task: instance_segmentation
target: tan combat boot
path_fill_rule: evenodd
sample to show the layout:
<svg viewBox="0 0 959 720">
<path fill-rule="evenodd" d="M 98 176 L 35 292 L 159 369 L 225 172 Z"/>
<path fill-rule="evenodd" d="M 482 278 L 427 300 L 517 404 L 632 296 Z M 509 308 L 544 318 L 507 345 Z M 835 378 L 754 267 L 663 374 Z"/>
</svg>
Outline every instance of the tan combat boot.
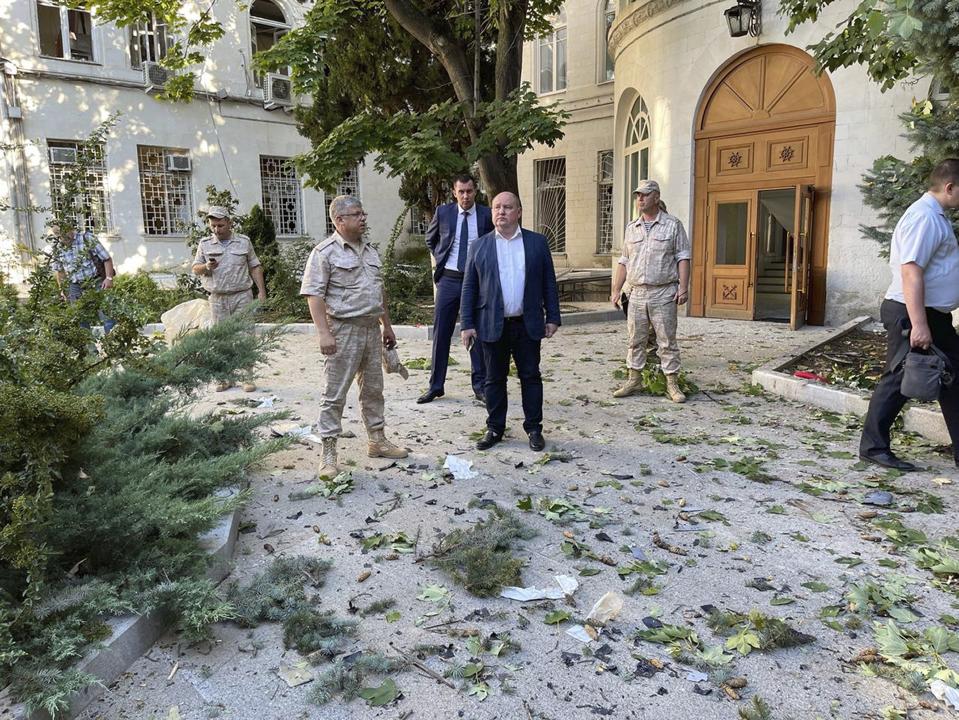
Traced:
<svg viewBox="0 0 959 720">
<path fill-rule="evenodd" d="M 628 377 L 625 384 L 613 393 L 614 397 L 619 398 L 626 397 L 638 392 L 642 389 L 642 380 L 641 371 L 630 368 L 628 372 Z"/>
<path fill-rule="evenodd" d="M 330 479 L 336 476 L 339 472 L 337 465 L 337 438 L 322 438 L 322 464 L 319 469 L 317 475 L 321 479 Z"/>
<path fill-rule="evenodd" d="M 398 447 L 389 441 L 382 430 L 370 432 L 368 447 L 368 456 L 372 458 L 377 458 L 400 459 L 408 457 L 409 451 L 404 448 Z"/>
<path fill-rule="evenodd" d="M 246 381 L 242 383 L 242 390 L 245 392 L 254 392 L 257 388 L 256 384 L 252 381 Z"/>
<path fill-rule="evenodd" d="M 675 403 L 684 403 L 686 400 L 686 396 L 679 387 L 678 380 L 678 374 L 666 374 L 667 394 L 670 400 Z"/>
<path fill-rule="evenodd" d="M 215 390 L 217 392 L 222 392 L 228 390 L 233 387 L 234 387 L 234 383 L 230 381 L 222 381 L 217 383 Z"/>
</svg>

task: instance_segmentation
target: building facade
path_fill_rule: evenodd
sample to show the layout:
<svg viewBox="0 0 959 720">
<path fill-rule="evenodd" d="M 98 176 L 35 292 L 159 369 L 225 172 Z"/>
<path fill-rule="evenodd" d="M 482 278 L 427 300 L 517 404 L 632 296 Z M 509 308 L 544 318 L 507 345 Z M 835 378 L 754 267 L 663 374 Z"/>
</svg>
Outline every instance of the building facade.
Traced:
<svg viewBox="0 0 959 720">
<path fill-rule="evenodd" d="M 607 51 L 606 37 L 616 14 L 615 0 L 580 2 L 570 0 L 555 21 L 553 34 L 526 43 L 523 59 L 523 78 L 545 102 L 557 104 L 569 113 L 564 138 L 553 147 L 537 147 L 523 154 L 518 161 L 518 181 L 524 207 L 524 224 L 546 235 L 554 252 L 554 262 L 557 268 L 608 268 L 615 241 L 614 184 L 614 88 L 612 58 Z"/>
<path fill-rule="evenodd" d="M 817 23 L 806 23 L 787 36 L 787 22 L 769 0 L 760 8 L 758 34 L 732 38 L 724 13 L 736 0 L 720 3 L 697 0 L 570 0 L 556 25 L 569 40 L 562 63 L 569 68 L 565 88 L 550 79 L 550 39 L 528 42 L 526 74 L 545 102 L 560 102 L 571 114 L 564 142 L 555 148 L 538 148 L 521 159 L 521 185 L 528 209 L 551 175 L 538 172 L 537 162 L 565 160 L 566 237 L 563 251 L 570 263 L 581 267 L 617 261 L 625 224 L 632 218 L 632 190 L 640 178 L 659 180 L 668 209 L 685 223 L 694 247 L 689 313 L 702 316 L 836 324 L 861 313 L 874 314 L 889 281 L 888 264 L 878 256 L 878 246 L 863 237 L 858 226 L 875 222 L 875 212 L 865 206 L 857 186 L 875 158 L 887 154 L 910 156 L 898 118 L 913 98 L 928 93 L 928 81 L 905 82 L 882 94 L 860 66 L 816 75 L 812 58 L 804 49 L 842 22 L 854 8 L 852 0 L 835 3 Z M 595 157 L 612 149 L 607 171 Z M 602 235 L 609 216 L 612 242 Z M 606 258 L 596 250 L 613 246 Z M 610 71 L 612 83 L 601 82 Z"/>
<path fill-rule="evenodd" d="M 50 0 L 22 0 L 0 4 L 0 55 L 3 59 L 3 116 L 4 172 L 0 174 L 0 198 L 15 208 L 56 208 L 61 177 L 77 159 L 77 141 L 84 139 L 116 110 L 120 118 L 98 152 L 85 163 L 84 185 L 75 206 L 83 225 L 96 231 L 113 256 L 120 271 L 181 271 L 190 260 L 184 232 L 205 204 L 207 185 L 232 192 L 242 211 L 258 203 L 275 223 L 280 240 L 310 237 L 319 241 L 332 230 L 326 212 L 331 197 L 306 187 L 288 159 L 309 149 L 309 142 L 298 133 L 290 110 L 293 102 L 288 81 L 283 75 L 263 75 L 252 70 L 252 56 L 269 48 L 285 32 L 302 21 L 304 6 L 292 0 L 257 0 L 241 11 L 235 3 L 214 4 L 213 10 L 227 34 L 207 50 L 192 103 L 171 103 L 155 98 L 165 79 L 164 69 L 156 65 L 172 40 L 161 23 L 149 22 L 128 29 L 101 22 L 84 10 L 66 8 Z M 345 175 L 338 191 L 359 194 L 371 214 L 371 238 L 384 242 L 403 207 L 395 182 L 374 172 L 369 164 L 362 164 Z M 44 225 L 50 212 L 11 210 L 0 214 L 0 252 L 18 245 L 37 250 L 45 244 Z"/>
</svg>

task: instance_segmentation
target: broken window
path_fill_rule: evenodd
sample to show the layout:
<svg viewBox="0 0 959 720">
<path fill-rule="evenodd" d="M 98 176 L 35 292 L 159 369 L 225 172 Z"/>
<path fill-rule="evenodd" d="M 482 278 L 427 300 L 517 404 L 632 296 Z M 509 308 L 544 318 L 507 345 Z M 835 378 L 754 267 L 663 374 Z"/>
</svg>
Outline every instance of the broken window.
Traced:
<svg viewBox="0 0 959 720">
<path fill-rule="evenodd" d="M 93 25 L 90 13 L 81 9 L 72 9 L 38 0 L 37 7 L 39 46 L 40 55 L 49 57 L 90 62 L 94 62 L 93 39 Z"/>
<path fill-rule="evenodd" d="M 167 27 L 165 23 L 157 20 L 153 15 L 149 20 L 135 24 L 130 28 L 130 46 L 131 66 L 135 69 L 140 69 L 143 62 L 158 62 L 166 56 L 170 41 L 167 34 Z"/>
<path fill-rule="evenodd" d="M 253 55 L 270 49 L 289 31 L 290 27 L 281 9 L 272 0 L 255 0 L 250 7 L 250 19 L 252 50 Z M 263 87 L 263 74 L 254 72 L 254 79 L 257 87 Z"/>
</svg>

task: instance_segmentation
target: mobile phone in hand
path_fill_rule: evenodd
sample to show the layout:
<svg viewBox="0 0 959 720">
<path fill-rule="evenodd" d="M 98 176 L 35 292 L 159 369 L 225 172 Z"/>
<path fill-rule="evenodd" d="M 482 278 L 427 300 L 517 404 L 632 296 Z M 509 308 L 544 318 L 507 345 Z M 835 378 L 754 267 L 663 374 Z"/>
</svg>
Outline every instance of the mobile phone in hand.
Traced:
<svg viewBox="0 0 959 720">
<path fill-rule="evenodd" d="M 475 336 L 470 336 L 467 342 L 467 348 L 468 352 L 472 350 L 475 344 Z"/>
</svg>

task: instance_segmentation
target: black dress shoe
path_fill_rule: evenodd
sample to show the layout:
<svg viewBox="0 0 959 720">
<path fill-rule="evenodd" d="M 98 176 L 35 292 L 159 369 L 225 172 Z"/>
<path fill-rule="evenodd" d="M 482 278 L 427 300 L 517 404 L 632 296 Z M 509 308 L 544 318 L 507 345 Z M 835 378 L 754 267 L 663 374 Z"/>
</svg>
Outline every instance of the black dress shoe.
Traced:
<svg viewBox="0 0 959 720">
<path fill-rule="evenodd" d="M 484 437 L 477 441 L 476 446 L 477 450 L 487 450 L 502 440 L 503 435 L 495 433 L 493 430 L 487 429 Z"/>
<path fill-rule="evenodd" d="M 435 399 L 441 397 L 445 394 L 443 390 L 435 391 L 437 390 L 429 390 L 419 397 L 416 401 L 417 404 L 423 404 L 431 402 Z"/>
<path fill-rule="evenodd" d="M 540 431 L 533 431 L 529 433 L 529 447 L 535 451 L 541 451 L 545 449 L 545 439 Z"/>
<path fill-rule="evenodd" d="M 860 453 L 860 458 L 866 461 L 888 468 L 898 470 L 904 472 L 908 472 L 916 470 L 916 466 L 909 462 L 900 459 L 890 451 L 881 451 L 870 454 Z"/>
</svg>

